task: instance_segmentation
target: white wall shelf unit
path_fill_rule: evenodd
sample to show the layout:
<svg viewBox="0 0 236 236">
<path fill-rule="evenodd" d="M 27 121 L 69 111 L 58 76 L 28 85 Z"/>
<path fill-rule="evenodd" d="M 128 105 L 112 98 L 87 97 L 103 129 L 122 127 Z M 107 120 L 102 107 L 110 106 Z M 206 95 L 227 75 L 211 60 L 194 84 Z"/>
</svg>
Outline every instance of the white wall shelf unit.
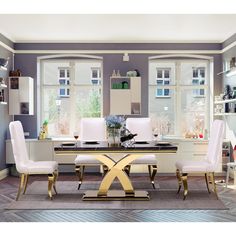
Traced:
<svg viewBox="0 0 236 236">
<path fill-rule="evenodd" d="M 215 110 L 214 116 L 236 116 L 236 100 L 235 98 L 233 99 L 229 99 L 217 101 L 214 102 L 215 109 L 214 112 Z M 229 112 L 224 112 L 225 110 L 225 106 L 228 105 Z"/>
<path fill-rule="evenodd" d="M 0 70 L 2 70 L 6 71 L 8 69 L 6 67 L 0 66 Z"/>
<path fill-rule="evenodd" d="M 236 113 L 235 113 L 229 112 L 231 113 L 215 113 L 214 116 L 236 116 Z"/>
<path fill-rule="evenodd" d="M 223 104 L 227 103 L 236 102 L 236 99 L 228 99 L 220 101 L 215 101 L 214 104 Z"/>
<path fill-rule="evenodd" d="M 9 77 L 9 114 L 12 115 L 33 115 L 34 113 L 34 95 L 33 78 L 29 77 Z"/>
<path fill-rule="evenodd" d="M 110 114 L 115 115 L 141 115 L 141 77 L 110 77 Z"/>
</svg>

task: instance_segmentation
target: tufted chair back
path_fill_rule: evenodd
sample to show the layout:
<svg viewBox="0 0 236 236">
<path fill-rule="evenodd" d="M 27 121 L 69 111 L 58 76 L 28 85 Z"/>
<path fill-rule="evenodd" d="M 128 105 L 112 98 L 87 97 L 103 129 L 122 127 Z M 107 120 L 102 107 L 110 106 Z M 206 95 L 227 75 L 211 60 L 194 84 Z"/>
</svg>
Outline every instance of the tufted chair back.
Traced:
<svg viewBox="0 0 236 236">
<path fill-rule="evenodd" d="M 224 131 L 224 122 L 221 120 L 215 120 L 212 124 L 210 135 L 209 143 L 208 145 L 208 149 L 206 157 L 207 161 L 212 165 L 213 169 L 216 169 L 219 162 L 220 158 L 222 155 L 222 146 Z"/>
<path fill-rule="evenodd" d="M 136 141 L 151 141 L 153 140 L 152 131 L 151 119 L 149 118 L 127 118 L 126 121 L 126 128 L 131 131 L 130 132 L 134 134 L 137 133 L 137 135 L 135 138 Z"/>
<path fill-rule="evenodd" d="M 105 119 L 103 118 L 83 118 L 81 119 L 80 128 L 80 140 L 83 141 L 106 141 L 106 126 Z"/>
</svg>

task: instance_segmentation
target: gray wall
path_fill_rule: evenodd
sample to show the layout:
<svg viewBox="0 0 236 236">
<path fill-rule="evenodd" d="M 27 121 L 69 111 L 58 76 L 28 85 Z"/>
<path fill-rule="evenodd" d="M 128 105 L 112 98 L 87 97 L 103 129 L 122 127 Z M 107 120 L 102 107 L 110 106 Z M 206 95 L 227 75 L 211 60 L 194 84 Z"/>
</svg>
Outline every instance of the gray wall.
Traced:
<svg viewBox="0 0 236 236">
<path fill-rule="evenodd" d="M 5 169 L 6 167 L 6 162 L 5 156 L 6 151 L 5 148 L 5 141 L 7 137 L 8 127 L 10 120 L 11 117 L 8 114 L 8 106 L 6 105 L 0 105 L 0 170 Z M 13 54 L 4 48 L 0 46 L 0 58 L 6 58 L 10 57 L 10 58 L 7 71 L 4 71 L 0 70 L 0 77 L 7 79 L 8 75 L 9 74 L 9 70 L 11 70 L 12 66 Z M 8 91 L 9 90 L 5 89 L 5 95 L 7 102 L 8 100 Z M 0 41 L 2 39 L 0 34 Z M 8 83 L 8 82 L 6 79 L 6 83 Z"/>
</svg>

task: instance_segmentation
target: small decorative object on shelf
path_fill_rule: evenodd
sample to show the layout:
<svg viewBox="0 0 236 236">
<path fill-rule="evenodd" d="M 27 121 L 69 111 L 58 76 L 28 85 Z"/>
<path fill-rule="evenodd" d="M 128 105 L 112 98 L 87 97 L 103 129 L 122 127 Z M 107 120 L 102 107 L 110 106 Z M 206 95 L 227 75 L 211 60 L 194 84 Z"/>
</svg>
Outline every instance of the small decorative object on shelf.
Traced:
<svg viewBox="0 0 236 236">
<path fill-rule="evenodd" d="M 116 73 L 115 70 L 113 70 L 112 77 L 116 77 Z"/>
<path fill-rule="evenodd" d="M 4 70 L 7 70 L 7 67 L 9 58 L 5 59 L 6 58 L 0 58 L 0 68 Z"/>
<path fill-rule="evenodd" d="M 120 130 L 123 125 L 125 121 L 124 117 L 122 116 L 110 115 L 105 118 L 106 122 L 107 130 L 108 142 L 109 146 L 115 147 L 120 145 Z"/>
<path fill-rule="evenodd" d="M 120 71 L 118 69 L 117 72 L 116 76 L 118 77 L 122 76 L 120 74 Z"/>
<path fill-rule="evenodd" d="M 22 72 L 18 69 L 15 71 L 11 71 L 9 72 L 9 76 L 13 77 L 16 76 L 20 76 L 18 77 L 22 76 Z"/>
<path fill-rule="evenodd" d="M 1 90 L 0 93 L 0 102 L 4 102 L 4 100 Z"/>
<path fill-rule="evenodd" d="M 48 138 L 48 121 L 46 120 L 44 120 L 43 125 L 41 128 L 38 139 L 41 140 Z"/>
<path fill-rule="evenodd" d="M 230 99 L 232 99 L 232 94 L 231 96 L 232 92 L 231 89 L 229 85 L 226 85 L 225 89 L 225 93 L 223 97 L 223 100 Z M 230 112 L 230 108 L 228 103 L 225 103 L 225 113 L 226 113 Z"/>
<path fill-rule="evenodd" d="M 233 157 L 235 163 L 236 161 L 236 146 L 235 144 L 233 152 Z"/>
</svg>

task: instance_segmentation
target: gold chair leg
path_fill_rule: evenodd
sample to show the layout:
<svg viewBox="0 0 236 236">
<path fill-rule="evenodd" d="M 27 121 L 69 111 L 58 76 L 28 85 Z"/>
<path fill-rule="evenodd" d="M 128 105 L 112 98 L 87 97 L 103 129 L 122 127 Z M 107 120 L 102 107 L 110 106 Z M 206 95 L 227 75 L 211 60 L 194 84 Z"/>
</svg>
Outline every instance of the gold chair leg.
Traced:
<svg viewBox="0 0 236 236">
<path fill-rule="evenodd" d="M 54 177 L 53 182 L 53 188 L 56 194 L 57 194 L 56 186 L 56 182 L 58 177 L 58 170 L 56 170 L 53 174 Z"/>
<path fill-rule="evenodd" d="M 157 172 L 157 165 L 148 165 L 149 176 L 154 190 L 155 188 L 155 181 L 154 183 L 155 176 Z"/>
<path fill-rule="evenodd" d="M 176 169 L 176 175 L 178 182 L 178 189 L 177 193 L 178 195 L 180 191 L 182 186 L 182 181 L 179 169 Z"/>
<path fill-rule="evenodd" d="M 124 170 L 129 177 L 130 175 L 130 173 L 131 165 L 126 165 L 128 166 L 125 166 Z"/>
<path fill-rule="evenodd" d="M 184 188 L 184 195 L 183 200 L 185 200 L 188 193 L 188 189 L 187 178 L 187 173 L 183 173 L 181 179 L 182 177 L 182 180 Z"/>
<path fill-rule="evenodd" d="M 21 174 L 20 179 L 20 181 L 17 194 L 16 198 L 16 202 L 18 200 L 22 189 L 24 185 L 24 182 L 25 174 Z"/>
<path fill-rule="evenodd" d="M 82 183 L 83 177 L 85 166 L 76 166 L 75 169 L 77 175 L 79 179 L 78 190 L 79 190 Z"/>
<path fill-rule="evenodd" d="M 53 174 L 49 174 L 48 177 L 48 194 L 50 199 L 52 200 L 52 188 L 54 180 L 54 175 Z"/>
<path fill-rule="evenodd" d="M 205 173 L 205 179 L 207 188 L 209 195 L 211 193 L 209 189 L 209 182 L 208 177 L 208 173 Z"/>
<path fill-rule="evenodd" d="M 216 188 L 215 179 L 214 172 L 212 172 L 210 173 L 212 184 L 213 190 L 215 194 L 217 199 L 218 199 L 217 189 Z"/>
<path fill-rule="evenodd" d="M 23 194 L 25 194 L 27 188 L 29 175 L 27 173 L 25 176 L 24 189 Z"/>
</svg>

